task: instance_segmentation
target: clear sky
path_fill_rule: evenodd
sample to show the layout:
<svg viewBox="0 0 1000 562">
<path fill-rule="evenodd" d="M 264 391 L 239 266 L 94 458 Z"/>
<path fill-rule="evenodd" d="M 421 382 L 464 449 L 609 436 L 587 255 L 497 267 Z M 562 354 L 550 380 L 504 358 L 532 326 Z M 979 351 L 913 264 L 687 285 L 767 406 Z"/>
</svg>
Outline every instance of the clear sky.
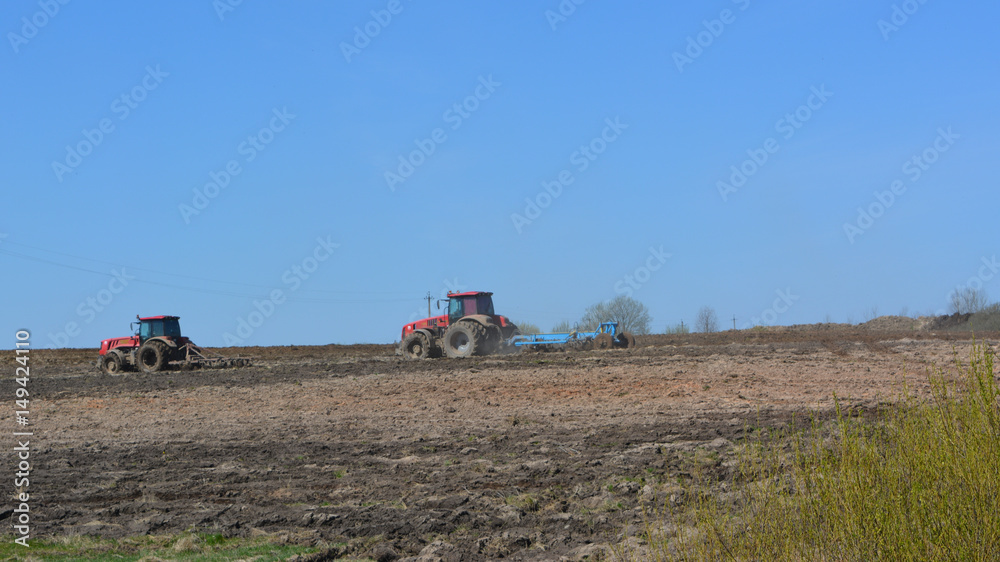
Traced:
<svg viewBox="0 0 1000 562">
<path fill-rule="evenodd" d="M 814 2 L 727 0 L 694 3 L 581 1 L 489 2 L 386 0 L 331 2 L 7 0 L 0 4 L 3 203 L 0 213 L 0 347 L 12 347 L 16 329 L 31 329 L 36 347 L 97 347 L 102 338 L 126 335 L 135 315 L 179 314 L 184 332 L 203 346 L 394 342 L 402 325 L 426 314 L 425 293 L 440 297 L 449 289 L 493 291 L 498 313 L 548 329 L 562 320 L 577 321 L 587 306 L 626 293 L 648 305 L 657 332 L 711 305 L 727 325 L 861 321 L 871 314 L 944 312 L 950 290 L 971 283 L 1000 298 L 997 161 L 1000 154 L 1000 4 L 935 0 Z"/>
</svg>

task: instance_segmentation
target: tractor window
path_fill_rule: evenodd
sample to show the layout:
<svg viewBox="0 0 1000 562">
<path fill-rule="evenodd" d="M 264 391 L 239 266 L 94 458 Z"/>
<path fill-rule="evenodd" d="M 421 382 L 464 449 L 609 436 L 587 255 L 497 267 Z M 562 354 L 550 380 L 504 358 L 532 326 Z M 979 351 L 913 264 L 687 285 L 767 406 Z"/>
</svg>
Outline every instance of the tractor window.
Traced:
<svg viewBox="0 0 1000 562">
<path fill-rule="evenodd" d="M 141 322 L 139 335 L 141 340 L 145 340 L 152 337 L 152 331 L 150 322 Z"/>
<path fill-rule="evenodd" d="M 173 319 L 169 320 L 163 320 L 163 331 L 165 336 L 172 337 L 180 337 L 181 335 L 178 319 Z"/>
<path fill-rule="evenodd" d="M 150 332 L 152 337 L 159 337 L 164 335 L 164 328 L 162 320 L 155 320 L 150 322 Z"/>
<path fill-rule="evenodd" d="M 494 310 L 491 295 L 478 295 L 476 304 L 477 314 L 480 314 L 492 316 L 494 315 Z"/>
<path fill-rule="evenodd" d="M 463 298 L 465 311 L 466 316 L 472 315 L 479 314 L 477 306 L 477 299 L 473 296 Z"/>
<path fill-rule="evenodd" d="M 461 318 L 465 315 L 464 313 L 463 300 L 456 298 L 451 298 L 449 301 L 449 321 L 453 322 Z"/>
</svg>

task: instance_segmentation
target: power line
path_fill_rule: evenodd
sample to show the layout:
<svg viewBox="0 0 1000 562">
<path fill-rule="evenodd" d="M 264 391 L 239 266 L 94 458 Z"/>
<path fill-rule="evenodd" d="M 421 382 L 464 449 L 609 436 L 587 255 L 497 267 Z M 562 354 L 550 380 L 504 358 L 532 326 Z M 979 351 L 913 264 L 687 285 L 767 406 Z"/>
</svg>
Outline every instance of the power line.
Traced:
<svg viewBox="0 0 1000 562">
<path fill-rule="evenodd" d="M 255 288 L 270 289 L 275 288 L 272 286 L 248 283 L 236 281 L 228 281 L 162 271 L 136 267 L 119 263 L 90 258 L 16 242 L 5 241 L 3 245 L 13 245 L 71 258 L 123 268 L 131 270 L 208 282 L 243 286 Z M 18 253 L 0 250 L 1 253 L 50 264 L 99 274 L 107 276 L 109 274 L 88 269 Z M 399 295 L 408 293 L 396 291 L 392 292 L 384 291 L 340 291 L 316 289 L 302 289 L 309 292 L 337 294 L 374 294 Z"/>
<path fill-rule="evenodd" d="M 192 287 L 179 285 L 136 278 L 128 281 L 187 291 L 250 299 L 262 298 L 259 294 L 250 294 L 216 289 Z M 0 249 L 1 254 L 69 269 L 86 272 L 104 277 L 114 277 L 114 275 L 106 272 L 54 261 L 39 257 L 22 254 L 4 249 Z M 288 296 L 288 300 L 298 302 L 350 304 L 386 302 L 412 302 L 418 298 L 381 299 L 353 299 L 349 300 L 337 299 L 326 299 L 297 296 Z M 274 286 L 243 284 L 252 287 L 266 289 L 274 289 Z M 138 268 L 129 268 L 136 271 L 157 272 Z M 223 283 L 227 282 L 202 279 L 200 280 Z M 336 291 L 324 291 L 331 293 L 351 293 Z M 109 263 L 98 260 L 89 260 L 101 263 Z M 123 268 L 127 267 L 119 264 L 112 264 Z M 168 274 L 183 277 L 182 275 Z"/>
</svg>

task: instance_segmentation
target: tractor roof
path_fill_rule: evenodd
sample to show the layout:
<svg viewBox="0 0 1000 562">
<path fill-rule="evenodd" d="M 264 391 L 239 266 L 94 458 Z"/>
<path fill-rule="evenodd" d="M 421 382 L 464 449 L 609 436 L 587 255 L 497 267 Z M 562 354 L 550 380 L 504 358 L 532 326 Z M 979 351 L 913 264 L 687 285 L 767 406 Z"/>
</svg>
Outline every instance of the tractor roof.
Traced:
<svg viewBox="0 0 1000 562">
<path fill-rule="evenodd" d="M 160 320 L 170 319 L 169 320 L 179 319 L 179 316 L 160 315 L 162 316 L 157 316 L 145 317 L 137 318 L 141 321 Z"/>
<path fill-rule="evenodd" d="M 485 295 L 490 296 L 494 293 L 490 292 L 470 291 L 469 292 L 457 293 L 448 293 L 448 298 L 457 297 L 472 296 Z"/>
</svg>

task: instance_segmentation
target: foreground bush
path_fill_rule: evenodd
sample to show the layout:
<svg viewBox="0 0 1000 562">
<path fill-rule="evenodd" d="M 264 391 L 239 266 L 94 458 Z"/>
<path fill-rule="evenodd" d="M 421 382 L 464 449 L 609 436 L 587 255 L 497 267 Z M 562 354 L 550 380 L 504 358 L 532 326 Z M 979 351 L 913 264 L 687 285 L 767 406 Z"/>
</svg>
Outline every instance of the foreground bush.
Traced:
<svg viewBox="0 0 1000 562">
<path fill-rule="evenodd" d="M 839 409 L 833 424 L 812 423 L 809 429 L 779 436 L 765 435 L 743 446 L 737 482 L 727 483 L 735 493 L 718 493 L 728 485 L 706 485 L 690 494 L 686 506 L 659 509 L 646 526 L 646 547 L 619 552 L 620 557 L 665 560 L 1000 560 L 1000 400 L 991 349 L 975 343 L 967 363 L 956 362 L 954 373 L 939 371 L 930 375 L 931 396 L 922 398 L 907 390 L 898 404 L 878 412 L 873 420 Z"/>
</svg>

